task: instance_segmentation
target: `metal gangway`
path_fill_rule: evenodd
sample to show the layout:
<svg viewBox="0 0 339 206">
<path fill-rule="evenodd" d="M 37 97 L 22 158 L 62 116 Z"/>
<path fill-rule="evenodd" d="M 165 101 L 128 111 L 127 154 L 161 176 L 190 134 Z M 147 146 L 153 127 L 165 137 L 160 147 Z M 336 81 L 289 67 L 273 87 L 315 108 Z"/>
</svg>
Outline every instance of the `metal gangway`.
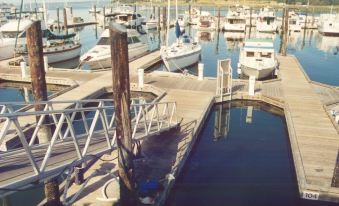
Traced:
<svg viewBox="0 0 339 206">
<path fill-rule="evenodd" d="M 116 149 L 116 133 L 115 112 L 112 99 L 98 99 L 96 100 L 62 101 L 50 101 L 35 103 L 7 103 L 0 106 L 0 145 L 6 145 L 6 143 L 17 142 L 6 147 L 2 146 L 0 152 L 0 196 L 19 188 L 24 188 L 50 177 L 58 175 L 68 166 L 77 161 L 85 160 L 90 155 L 94 155 L 98 156 Z M 176 115 L 176 102 L 165 102 L 147 103 L 139 99 L 132 99 L 130 110 L 132 130 L 132 139 L 136 143 L 144 138 L 175 128 L 179 125 L 178 119 Z M 38 105 L 43 109 L 40 111 L 34 111 L 34 105 Z M 46 140 L 40 139 L 46 137 L 46 134 L 50 137 Z M 46 126 L 48 129 L 46 133 Z"/>
</svg>

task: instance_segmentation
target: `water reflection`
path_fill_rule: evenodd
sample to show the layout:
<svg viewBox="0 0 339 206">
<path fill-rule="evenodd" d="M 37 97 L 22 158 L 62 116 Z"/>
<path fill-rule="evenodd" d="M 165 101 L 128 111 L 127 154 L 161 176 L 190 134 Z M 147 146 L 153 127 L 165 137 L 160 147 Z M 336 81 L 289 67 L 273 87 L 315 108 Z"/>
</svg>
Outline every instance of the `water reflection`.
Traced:
<svg viewBox="0 0 339 206">
<path fill-rule="evenodd" d="M 196 36 L 197 34 L 198 41 L 199 43 L 206 42 L 213 42 L 215 38 L 215 31 L 210 32 L 208 31 L 197 31 Z"/>
<path fill-rule="evenodd" d="M 318 33 L 316 37 L 315 36 L 316 47 L 320 50 L 326 53 L 331 53 L 329 54 L 337 55 L 339 51 L 339 37 L 324 36 Z"/>
<path fill-rule="evenodd" d="M 215 106 L 215 111 L 214 130 L 214 140 L 216 141 L 221 138 L 226 138 L 228 134 L 230 128 L 229 123 L 230 125 L 230 112 L 229 107 L 230 109 L 230 103 L 225 103 L 227 104 L 219 104 Z"/>
</svg>

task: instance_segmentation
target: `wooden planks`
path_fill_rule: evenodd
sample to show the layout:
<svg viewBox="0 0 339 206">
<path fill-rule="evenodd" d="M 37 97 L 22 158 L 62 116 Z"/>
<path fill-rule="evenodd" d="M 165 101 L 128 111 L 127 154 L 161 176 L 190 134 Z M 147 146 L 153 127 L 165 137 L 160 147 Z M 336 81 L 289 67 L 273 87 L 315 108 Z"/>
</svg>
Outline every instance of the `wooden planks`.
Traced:
<svg viewBox="0 0 339 206">
<path fill-rule="evenodd" d="M 309 189 L 315 190 L 320 193 L 320 198 L 324 199 L 328 199 L 327 194 L 330 193 L 336 193 L 337 199 L 339 196 L 339 191 L 331 187 L 334 171 L 336 164 L 339 145 L 339 136 L 324 108 L 318 93 L 313 87 L 310 81 L 295 58 L 290 56 L 285 57 L 279 56 L 278 59 L 280 63 L 281 85 L 283 91 L 283 95 L 285 103 L 285 112 L 287 124 L 289 128 L 289 133 L 294 161 L 298 179 L 300 194 Z"/>
</svg>

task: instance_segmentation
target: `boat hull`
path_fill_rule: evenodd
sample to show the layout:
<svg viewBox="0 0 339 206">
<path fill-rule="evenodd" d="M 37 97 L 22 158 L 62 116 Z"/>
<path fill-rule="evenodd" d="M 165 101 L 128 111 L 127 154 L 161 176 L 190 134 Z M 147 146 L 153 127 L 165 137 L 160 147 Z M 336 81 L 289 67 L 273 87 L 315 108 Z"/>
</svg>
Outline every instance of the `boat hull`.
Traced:
<svg viewBox="0 0 339 206">
<path fill-rule="evenodd" d="M 175 57 L 168 58 L 162 57 L 163 60 L 165 65 L 170 72 L 173 72 L 184 68 L 194 64 L 199 61 L 201 50 L 194 52 L 193 53 Z"/>
<path fill-rule="evenodd" d="M 275 69 L 275 67 L 271 67 L 259 69 L 252 68 L 244 65 L 241 65 L 240 67 L 243 74 L 245 74 L 247 76 L 255 76 L 256 79 L 262 79 L 271 76 Z"/>
<path fill-rule="evenodd" d="M 9 59 L 14 57 L 14 53 L 15 45 L 13 44 L 10 44 L 6 45 L 1 45 L 0 48 L 0 60 L 2 60 Z"/>
<path fill-rule="evenodd" d="M 109 52 L 108 54 L 103 56 L 102 58 L 98 59 L 91 60 L 87 61 L 82 61 L 81 64 L 87 64 L 85 65 L 89 67 L 89 69 L 95 70 L 96 69 L 102 69 L 111 67 L 111 56 Z M 128 54 L 129 60 L 133 59 L 140 56 L 148 51 L 148 48 L 146 44 L 142 44 L 136 47 L 130 48 L 129 47 Z"/>
<path fill-rule="evenodd" d="M 74 59 L 80 57 L 81 49 L 81 45 L 77 45 L 74 47 L 70 48 L 66 50 L 54 51 L 48 51 L 44 50 L 43 55 L 46 56 L 47 56 L 48 62 L 48 64 L 58 63 L 69 60 Z M 28 62 L 29 62 L 28 54 L 26 53 L 19 53 L 19 55 L 22 55 L 25 61 Z"/>
</svg>

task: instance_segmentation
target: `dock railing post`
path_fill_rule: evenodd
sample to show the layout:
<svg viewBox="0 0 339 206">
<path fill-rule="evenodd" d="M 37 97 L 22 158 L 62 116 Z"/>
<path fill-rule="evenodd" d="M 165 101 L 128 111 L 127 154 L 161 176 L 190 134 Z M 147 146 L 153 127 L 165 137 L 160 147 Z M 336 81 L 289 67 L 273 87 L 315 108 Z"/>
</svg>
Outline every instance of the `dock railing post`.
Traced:
<svg viewBox="0 0 339 206">
<path fill-rule="evenodd" d="M 204 64 L 203 63 L 199 63 L 198 66 L 198 80 L 203 80 L 204 78 Z"/>
<path fill-rule="evenodd" d="M 249 96 L 254 96 L 255 94 L 255 76 L 250 76 L 249 79 Z"/>
<path fill-rule="evenodd" d="M 25 61 L 21 61 L 23 62 L 20 62 L 21 74 L 22 79 L 25 79 L 27 76 L 27 66 Z"/>
<path fill-rule="evenodd" d="M 111 53 L 112 68 L 113 94 L 113 98 L 116 117 L 116 130 L 118 150 L 118 166 L 120 186 L 120 203 L 122 206 L 131 205 L 136 205 L 136 191 L 134 175 L 132 141 L 132 134 L 130 114 L 130 92 L 129 71 L 128 54 L 127 31 L 122 26 L 112 22 L 109 27 L 110 31 Z"/>
<path fill-rule="evenodd" d="M 48 61 L 48 57 L 45 55 L 44 57 L 43 55 L 44 65 L 44 69 L 46 73 L 49 69 Z"/>
<path fill-rule="evenodd" d="M 144 69 L 138 69 L 138 86 L 140 89 L 144 87 Z"/>
<path fill-rule="evenodd" d="M 47 94 L 47 87 L 46 83 L 44 66 L 42 38 L 41 23 L 40 21 L 35 21 L 27 30 L 27 42 L 29 63 L 32 82 L 33 97 L 35 102 L 44 101 L 48 101 Z M 59 187 L 57 178 L 52 178 L 45 181 L 45 194 L 47 201 L 46 205 L 61 205 L 60 200 Z M 49 125 L 50 122 L 48 118 L 45 118 L 43 123 L 40 128 L 38 136 L 39 140 L 39 143 L 45 143 L 50 141 L 52 135 L 51 132 L 51 128 Z M 40 111 L 44 109 L 44 104 L 37 104 L 33 106 L 36 111 Z M 40 117 L 36 117 L 37 123 Z"/>
</svg>

